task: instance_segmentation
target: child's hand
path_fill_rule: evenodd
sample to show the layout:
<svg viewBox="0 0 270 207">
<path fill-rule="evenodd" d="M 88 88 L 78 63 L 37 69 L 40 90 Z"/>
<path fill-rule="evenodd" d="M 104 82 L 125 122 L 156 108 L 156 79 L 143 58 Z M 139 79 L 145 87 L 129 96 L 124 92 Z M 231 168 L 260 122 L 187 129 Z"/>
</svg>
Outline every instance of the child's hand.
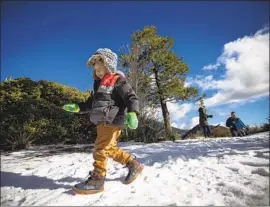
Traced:
<svg viewBox="0 0 270 207">
<path fill-rule="evenodd" d="M 66 104 L 61 108 L 64 110 L 69 112 L 76 113 L 80 111 L 80 109 L 78 105 L 74 103 L 70 103 L 72 104 Z"/>
<path fill-rule="evenodd" d="M 137 116 L 135 112 L 129 112 L 126 117 L 125 124 L 127 124 L 129 128 L 134 129 L 136 129 L 138 126 L 138 121 Z"/>
</svg>

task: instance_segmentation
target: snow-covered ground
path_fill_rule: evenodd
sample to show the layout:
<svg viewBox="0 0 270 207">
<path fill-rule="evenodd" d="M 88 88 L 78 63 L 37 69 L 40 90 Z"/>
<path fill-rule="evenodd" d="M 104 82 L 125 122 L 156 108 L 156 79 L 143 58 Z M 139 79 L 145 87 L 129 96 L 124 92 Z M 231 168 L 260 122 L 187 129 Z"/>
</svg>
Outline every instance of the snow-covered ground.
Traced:
<svg viewBox="0 0 270 207">
<path fill-rule="evenodd" d="M 75 146 L 61 146 L 37 147 L 7 154 L 2 154 L 1 159 L 1 205 L 51 205 L 55 206 L 74 205 L 82 206 L 87 205 L 101 206 L 108 205 L 112 206 L 121 205 L 150 205 L 154 206 L 161 205 L 250 205 L 269 205 L 269 133 L 263 133 L 243 138 L 225 138 L 201 140 L 186 140 L 175 143 L 169 142 L 150 144 L 120 143 L 123 148 L 137 156 L 144 163 L 145 168 L 141 176 L 133 184 L 125 185 L 121 182 L 128 170 L 110 159 L 108 163 L 108 172 L 105 185 L 105 192 L 92 195 L 75 195 L 71 189 L 73 185 L 84 180 L 92 166 L 93 160 L 90 147 L 85 145 Z"/>
</svg>

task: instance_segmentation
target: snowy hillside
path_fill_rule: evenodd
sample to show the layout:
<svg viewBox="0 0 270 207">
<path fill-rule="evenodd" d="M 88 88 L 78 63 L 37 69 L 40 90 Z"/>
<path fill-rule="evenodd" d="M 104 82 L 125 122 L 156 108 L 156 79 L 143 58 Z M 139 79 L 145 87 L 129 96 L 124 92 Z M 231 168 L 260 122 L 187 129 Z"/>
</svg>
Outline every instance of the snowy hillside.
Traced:
<svg viewBox="0 0 270 207">
<path fill-rule="evenodd" d="M 54 205 L 100 206 L 109 205 L 113 206 L 120 205 L 154 205 L 269 205 L 269 133 L 263 133 L 243 138 L 227 138 L 200 140 L 187 140 L 176 143 L 166 142 L 151 144 L 145 144 L 125 143 L 121 144 L 126 150 L 136 155 L 145 164 L 145 169 L 140 177 L 133 183 L 125 186 L 121 181 L 128 170 L 110 159 L 108 163 L 108 174 L 106 179 L 105 192 L 93 195 L 75 195 L 70 188 L 76 183 L 84 180 L 91 169 L 93 160 L 90 148 L 85 146 L 67 147 L 38 147 L 7 154 L 2 154 L 1 161 L 1 205 Z"/>
</svg>

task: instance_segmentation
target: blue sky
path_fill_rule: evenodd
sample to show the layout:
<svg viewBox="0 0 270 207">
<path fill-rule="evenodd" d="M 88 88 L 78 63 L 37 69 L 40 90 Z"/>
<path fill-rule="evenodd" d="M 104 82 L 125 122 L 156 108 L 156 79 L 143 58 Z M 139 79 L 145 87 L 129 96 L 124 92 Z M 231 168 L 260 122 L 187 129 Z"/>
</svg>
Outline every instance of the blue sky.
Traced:
<svg viewBox="0 0 270 207">
<path fill-rule="evenodd" d="M 241 2 L 230 1 L 226 2 L 203 2 L 189 1 L 125 2 L 72 1 L 62 2 L 47 1 L 31 2 L 7 2 L 1 3 L 2 18 L 1 35 L 1 82 L 8 76 L 15 78 L 23 76 L 29 77 L 34 80 L 44 79 L 58 82 L 84 91 L 88 88 L 92 88 L 91 70 L 86 68 L 86 61 L 97 48 L 107 47 L 118 53 L 121 46 L 130 42 L 131 34 L 147 25 L 155 25 L 158 29 L 158 33 L 165 36 L 173 36 L 175 43 L 173 50 L 187 62 L 191 70 L 187 77 L 191 85 L 198 86 L 201 92 L 206 84 L 211 86 L 204 88 L 208 98 L 205 102 L 208 106 L 208 112 L 214 114 L 214 118 L 210 120 L 211 124 L 224 122 L 231 110 L 235 111 L 246 124 L 259 124 L 266 121 L 265 117 L 269 117 L 269 94 L 265 93 L 265 84 L 257 85 L 259 81 L 250 80 L 250 76 L 258 79 L 270 75 L 265 72 L 264 65 L 270 60 L 265 58 L 259 61 L 264 63 L 258 70 L 261 76 L 255 77 L 253 69 L 246 66 L 247 73 L 237 72 L 237 68 L 225 63 L 217 69 L 203 70 L 204 66 L 218 62 L 217 58 L 223 55 L 224 45 L 249 36 L 248 40 L 239 40 L 239 48 L 237 42 L 227 49 L 231 51 L 236 50 L 246 58 L 247 50 L 241 46 L 250 43 L 257 55 L 262 58 L 260 53 L 261 49 L 267 42 L 266 36 L 270 34 L 268 30 L 259 37 L 253 35 L 269 24 L 269 5 L 268 1 L 260 2 L 253 1 Z M 171 112 L 176 109 L 180 115 L 172 117 L 172 122 L 175 126 L 190 127 L 198 115 L 195 103 L 180 103 L 176 106 L 172 106 Z M 233 84 L 238 88 L 238 82 L 250 85 L 256 83 L 253 88 L 247 89 L 250 93 L 238 90 L 230 95 L 227 85 Z M 229 100 L 215 100 L 220 97 L 214 95 L 220 92 L 226 96 Z M 234 103 L 232 102 L 237 96 L 242 97 Z M 231 76 L 241 74 L 237 80 Z M 202 81 L 210 78 L 208 83 Z M 224 79 L 225 74 L 225 82 L 219 82 Z M 183 110 L 183 115 L 178 110 Z M 256 60 L 249 65 L 255 64 Z M 260 97 L 255 97 L 257 93 Z"/>
</svg>

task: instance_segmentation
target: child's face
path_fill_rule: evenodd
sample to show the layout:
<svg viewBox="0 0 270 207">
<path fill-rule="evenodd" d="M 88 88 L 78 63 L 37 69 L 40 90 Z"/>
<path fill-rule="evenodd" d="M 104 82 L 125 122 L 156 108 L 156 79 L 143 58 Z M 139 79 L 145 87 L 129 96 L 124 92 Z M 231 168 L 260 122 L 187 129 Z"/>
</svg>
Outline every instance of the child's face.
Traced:
<svg viewBox="0 0 270 207">
<path fill-rule="evenodd" d="M 96 75 L 99 79 L 103 79 L 104 77 L 108 72 L 107 68 L 103 65 L 105 64 L 100 63 L 96 63 L 94 66 L 94 71 Z"/>
</svg>

